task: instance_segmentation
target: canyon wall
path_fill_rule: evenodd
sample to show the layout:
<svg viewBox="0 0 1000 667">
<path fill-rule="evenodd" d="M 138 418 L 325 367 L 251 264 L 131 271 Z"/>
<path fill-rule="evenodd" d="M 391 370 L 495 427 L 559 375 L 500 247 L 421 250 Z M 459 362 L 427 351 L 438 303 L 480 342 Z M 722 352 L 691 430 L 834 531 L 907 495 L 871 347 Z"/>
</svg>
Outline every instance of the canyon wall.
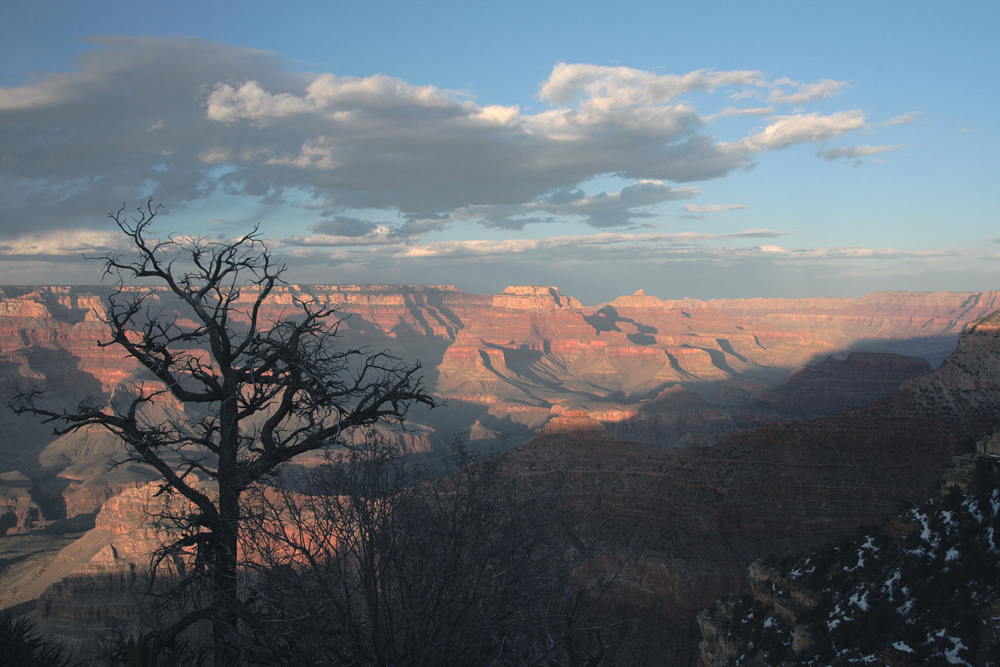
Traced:
<svg viewBox="0 0 1000 667">
<path fill-rule="evenodd" d="M 409 362 L 421 361 L 429 388 L 448 404 L 432 411 L 414 410 L 409 431 L 397 435 L 412 452 L 430 456 L 446 450 L 455 432 L 487 447 L 524 445 L 511 456 L 509 469 L 542 485 L 561 484 L 582 537 L 608 556 L 633 555 L 618 596 L 661 631 L 649 645 L 662 665 L 691 658 L 698 639 L 694 616 L 704 605 L 728 592 L 746 590 L 746 565 L 764 553 L 788 553 L 876 521 L 902 501 L 920 498 L 948 459 L 993 426 L 1000 411 L 998 329 L 992 319 L 968 326 L 997 307 L 999 293 L 880 293 L 857 299 L 665 301 L 639 293 L 591 308 L 551 287 L 521 286 L 481 297 L 446 286 L 287 286 L 277 289 L 262 318 L 279 319 L 301 299 L 319 299 L 339 306 L 343 344 L 390 351 Z M 43 537 L 55 527 L 77 540 L 34 550 L 39 567 L 0 570 L 0 607 L 29 602 L 75 569 L 82 578 L 51 588 L 39 610 L 57 625 L 90 611 L 66 611 L 60 599 L 86 599 L 87 577 L 108 569 L 109 524 L 103 519 L 152 474 L 137 464 L 112 467 L 122 454 L 117 441 L 102 432 L 80 432 L 56 438 L 46 424 L 8 414 L 0 418 L 0 533 L 0 553 L 15 536 Z M 50 407 L 71 409 L 86 396 L 104 396 L 150 381 L 116 349 L 95 344 L 105 337 L 100 308 L 112 289 L 82 288 L 3 288 L 0 300 L 0 399 L 10 400 L 17 385 L 45 388 Z M 181 419 L 186 406 L 165 401 L 154 408 Z M 118 535 L 145 530 L 138 515 Z M 151 300 L 171 309 L 170 296 L 154 290 Z"/>
<path fill-rule="evenodd" d="M 860 526 L 877 525 L 904 503 L 917 502 L 933 493 L 953 456 L 964 453 L 1000 424 L 1000 336 L 995 329 L 973 328 L 962 336 L 954 354 L 934 373 L 906 381 L 894 394 L 874 404 L 842 414 L 812 420 L 775 423 L 729 435 L 720 444 L 668 452 L 610 438 L 580 413 L 565 414 L 550 422 L 535 441 L 511 454 L 510 464 L 519 476 L 552 484 L 567 500 L 578 536 L 604 552 L 633 558 L 616 593 L 619 610 L 633 603 L 649 621 L 643 632 L 654 648 L 647 648 L 645 664 L 691 664 L 697 659 L 700 634 L 694 623 L 696 614 L 723 592 L 748 592 L 747 566 L 758 558 L 787 556 L 854 533 Z"/>
</svg>

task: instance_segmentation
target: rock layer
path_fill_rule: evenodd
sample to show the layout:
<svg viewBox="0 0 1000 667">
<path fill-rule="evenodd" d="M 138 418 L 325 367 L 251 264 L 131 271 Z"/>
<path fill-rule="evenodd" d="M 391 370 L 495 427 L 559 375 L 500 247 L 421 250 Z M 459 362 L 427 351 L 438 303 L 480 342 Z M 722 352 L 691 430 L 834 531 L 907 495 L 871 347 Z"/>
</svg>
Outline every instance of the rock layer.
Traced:
<svg viewBox="0 0 1000 667">
<path fill-rule="evenodd" d="M 694 616 L 722 591 L 747 592 L 746 567 L 754 560 L 768 554 L 782 556 L 853 533 L 860 526 L 877 524 L 904 502 L 916 502 L 934 490 L 952 456 L 966 451 L 1000 422 L 1000 336 L 994 331 L 975 330 L 963 335 L 955 353 L 935 373 L 905 382 L 902 388 L 880 403 L 839 415 L 807 421 L 773 424 L 731 435 L 718 445 L 666 452 L 589 433 L 582 435 L 544 433 L 511 456 L 511 466 L 524 478 L 561 485 L 580 537 L 611 553 L 635 553 L 640 572 L 660 572 L 655 578 L 635 573 L 622 587 L 621 600 L 657 611 L 653 628 L 665 633 L 660 640 L 667 664 L 687 664 L 697 658 L 698 633 L 693 627 Z"/>
<path fill-rule="evenodd" d="M 951 357 L 936 372 L 908 380 L 890 398 L 843 414 L 810 421 L 769 423 L 787 413 L 840 409 L 843 395 L 869 400 L 928 367 L 897 357 L 861 355 L 822 361 L 773 390 L 796 366 L 853 350 L 918 352 L 933 360 L 953 348 L 962 328 L 997 305 L 998 294 L 884 293 L 859 299 L 699 301 L 664 301 L 639 293 L 591 309 L 549 287 L 514 287 L 494 296 L 468 295 L 452 287 L 346 286 L 293 286 L 279 288 L 264 318 L 278 318 L 300 299 L 322 299 L 341 306 L 344 344 L 391 350 L 408 360 L 423 360 L 431 388 L 452 403 L 445 409 L 412 414 L 414 430 L 401 436 L 412 450 L 432 454 L 458 430 L 473 431 L 478 441 L 507 437 L 517 444 L 542 428 L 540 436 L 512 456 L 510 469 L 541 484 L 562 483 L 581 536 L 610 554 L 635 553 L 620 597 L 664 629 L 661 654 L 682 661 L 693 655 L 693 615 L 707 602 L 733 590 L 746 590 L 745 565 L 763 553 L 786 553 L 874 522 L 901 501 L 917 499 L 931 485 L 948 459 L 993 427 L 1000 410 L 1000 326 L 988 319 L 970 328 Z M 133 380 L 148 382 L 116 351 L 93 344 L 103 336 L 97 305 L 109 292 L 101 288 L 6 288 L 0 301 L 0 389 L 9 399 L 16 383 L 33 382 L 50 390 L 54 407 L 71 407 L 90 394 L 110 396 Z M 43 425 L 7 417 L 0 440 L 1 473 L 11 473 L 8 528 L 23 530 L 104 508 L 110 516 L 123 491 L 148 478 L 139 468 L 105 472 L 118 449 L 104 434 L 80 433 L 54 441 Z M 50 591 L 41 612 L 61 619 L 60 600 L 86 588 L 118 585 L 86 578 L 114 571 L 121 553 L 142 551 L 140 543 L 106 552 L 113 532 L 101 518 L 100 526 L 65 555 L 91 564 L 93 572 L 76 572 L 85 578 Z M 179 416 L 185 406 L 163 404 L 155 408 Z M 90 612 L 66 611 L 67 624 Z M 28 492 L 13 482 L 29 480 Z"/>
</svg>

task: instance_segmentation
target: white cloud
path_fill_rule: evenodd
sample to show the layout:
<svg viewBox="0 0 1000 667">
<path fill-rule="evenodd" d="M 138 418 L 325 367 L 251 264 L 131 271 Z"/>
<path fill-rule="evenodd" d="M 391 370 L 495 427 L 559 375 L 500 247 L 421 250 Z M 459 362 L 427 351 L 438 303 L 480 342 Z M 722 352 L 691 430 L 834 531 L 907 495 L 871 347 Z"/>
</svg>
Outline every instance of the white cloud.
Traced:
<svg viewBox="0 0 1000 667">
<path fill-rule="evenodd" d="M 758 153 L 797 144 L 827 141 L 865 124 L 860 110 L 770 117 L 764 129 L 727 144 L 717 141 L 709 126 L 717 117 L 771 113 L 771 108 L 719 108 L 719 100 L 746 95 L 805 104 L 841 92 L 843 82 L 798 83 L 747 70 L 663 74 L 629 68 L 559 63 L 537 92 L 545 107 L 535 113 L 388 76 L 355 77 L 294 72 L 275 54 L 191 39 L 102 37 L 79 60 L 79 71 L 45 76 L 23 86 L 0 88 L 0 236 L 18 235 L 26 223 L 40 229 L 101 225 L 108 208 L 152 196 L 175 209 L 221 192 L 267 205 L 310 199 L 333 211 L 377 209 L 432 216 L 454 214 L 451 219 L 482 220 L 495 226 L 522 227 L 527 219 L 574 216 L 598 227 L 624 226 L 649 219 L 655 207 L 699 192 L 681 184 L 720 178 L 751 164 Z M 597 177 L 611 175 L 633 182 L 618 192 L 566 197 Z M 437 227 L 411 224 L 412 235 Z M 108 113 L 108 100 L 114 100 L 115 114 Z"/>
<path fill-rule="evenodd" d="M 800 105 L 823 100 L 839 94 L 847 86 L 847 82 L 824 79 L 815 83 L 799 83 L 785 78 L 774 82 L 772 91 L 768 98 L 769 102 L 776 104 L 789 104 Z M 789 85 L 797 92 L 788 92 L 784 88 Z"/>
<path fill-rule="evenodd" d="M 882 153 L 900 149 L 907 146 L 899 143 L 899 145 L 871 146 L 837 147 L 817 150 L 817 155 L 825 160 L 830 161 L 842 158 L 853 159 Z"/>
<path fill-rule="evenodd" d="M 865 127 L 865 116 L 860 110 L 852 110 L 823 115 L 816 112 L 773 117 L 764 129 L 739 141 L 726 145 L 727 150 L 739 153 L 757 153 L 767 150 L 780 149 L 797 144 L 826 141 L 846 133 Z"/>
<path fill-rule="evenodd" d="M 75 229 L 22 235 L 6 241 L 0 246 L 0 255 L 8 258 L 17 257 L 28 258 L 45 257 L 50 258 L 67 257 L 78 258 L 82 255 L 98 255 L 121 251 L 125 246 L 121 233 L 106 232 L 84 229 Z"/>
<path fill-rule="evenodd" d="M 764 81 L 760 71 L 742 71 L 716 72 L 709 70 L 699 70 L 683 75 L 666 74 L 662 75 L 626 67 L 609 67 L 584 64 L 573 64 L 559 63 L 539 89 L 539 98 L 556 106 L 567 105 L 579 100 L 598 107 L 623 106 L 633 106 L 642 102 L 668 102 L 684 94 L 696 91 L 712 91 L 722 86 L 745 85 L 759 85 Z"/>
<path fill-rule="evenodd" d="M 429 243 L 407 247 L 398 251 L 398 256 L 413 258 L 451 258 L 486 255 L 503 255 L 545 252 L 567 248 L 627 246 L 632 249 L 641 248 L 648 250 L 656 248 L 655 252 L 661 252 L 664 247 L 673 245 L 675 249 L 690 248 L 697 244 L 713 241 L 754 238 L 776 238 L 784 233 L 768 230 L 749 230 L 733 234 L 718 235 L 689 232 L 669 234 L 661 233 L 649 233 L 641 234 L 604 232 L 587 235 L 572 235 L 548 237 L 539 239 L 470 240 Z"/>
<path fill-rule="evenodd" d="M 735 210 L 748 208 L 746 205 L 719 205 L 717 204 L 701 205 L 690 204 L 685 206 L 683 210 L 691 212 L 715 212 L 727 210 Z"/>
<path fill-rule="evenodd" d="M 713 121 L 718 118 L 734 116 L 769 116 L 774 114 L 774 107 L 768 106 L 766 107 L 749 107 L 745 108 L 735 107 L 727 107 L 716 113 L 706 117 L 705 120 L 709 122 Z"/>
<path fill-rule="evenodd" d="M 923 115 L 923 112 L 913 111 L 892 118 L 882 123 L 882 127 L 886 127 L 905 124 L 911 124 L 917 122 L 919 116 Z"/>
</svg>

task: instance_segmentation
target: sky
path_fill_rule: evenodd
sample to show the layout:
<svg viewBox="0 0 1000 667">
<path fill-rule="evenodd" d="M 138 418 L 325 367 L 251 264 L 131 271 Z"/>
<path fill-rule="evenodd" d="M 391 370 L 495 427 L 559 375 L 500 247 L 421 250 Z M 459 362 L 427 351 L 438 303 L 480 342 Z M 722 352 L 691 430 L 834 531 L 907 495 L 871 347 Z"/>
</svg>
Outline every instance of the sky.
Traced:
<svg viewBox="0 0 1000 667">
<path fill-rule="evenodd" d="M 153 201 L 163 207 L 154 224 L 158 233 L 234 239 L 257 228 L 293 283 L 452 284 L 468 292 L 495 293 L 512 284 L 550 284 L 590 305 L 640 290 L 662 298 L 858 296 L 877 290 L 1000 290 L 1000 131 L 997 110 L 1000 68 L 1000 2 L 488 2 L 187 2 L 5 0 L 0 5 L 0 284 L 96 284 L 101 278 L 101 262 L 84 259 L 128 250 L 108 213 Z"/>
</svg>

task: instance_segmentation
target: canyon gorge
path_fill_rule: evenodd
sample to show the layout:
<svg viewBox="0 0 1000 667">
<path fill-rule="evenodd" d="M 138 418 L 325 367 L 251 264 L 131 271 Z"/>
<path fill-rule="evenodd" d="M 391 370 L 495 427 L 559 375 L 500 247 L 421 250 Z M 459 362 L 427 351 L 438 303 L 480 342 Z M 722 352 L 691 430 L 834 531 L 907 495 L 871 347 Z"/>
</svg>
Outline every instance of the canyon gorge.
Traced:
<svg viewBox="0 0 1000 667">
<path fill-rule="evenodd" d="M 792 556 L 885 519 L 903 503 L 917 503 L 933 491 L 954 456 L 966 454 L 1000 423 L 1000 328 L 989 316 L 1000 308 L 1000 293 L 880 292 L 857 298 L 694 300 L 664 300 L 640 292 L 590 307 L 550 286 L 512 286 L 495 295 L 472 295 L 450 286 L 284 286 L 276 289 L 262 318 L 278 322 L 298 299 L 313 298 L 338 306 L 342 345 L 389 352 L 421 367 L 427 387 L 444 405 L 412 410 L 403 429 L 388 432 L 411 456 L 431 462 L 447 454 L 456 438 L 476 448 L 510 450 L 504 469 L 542 488 L 559 486 L 578 539 L 596 549 L 595 570 L 621 558 L 626 564 L 608 600 L 634 611 L 622 664 L 693 665 L 701 636 L 695 617 L 724 594 L 750 592 L 747 567 L 758 558 Z M 39 420 L 4 411 L 0 420 L 0 606 L 30 612 L 60 636 L 75 640 L 84 628 L 107 628 L 128 614 L 157 534 L 143 519 L 150 512 L 156 475 L 137 463 L 124 463 L 120 443 L 103 431 L 80 431 L 57 438 Z M 111 287 L 2 287 L 0 291 L 0 399 L 8 403 L 18 387 L 43 387 L 50 407 L 70 409 L 89 396 L 154 390 L 157 384 L 115 347 L 96 344 L 107 337 L 101 314 Z M 164 416 L 183 416 L 185 405 L 162 399 L 151 408 Z M 318 461 L 308 457 L 288 463 L 287 483 Z M 164 292 L 157 307 L 174 308 Z"/>
</svg>

